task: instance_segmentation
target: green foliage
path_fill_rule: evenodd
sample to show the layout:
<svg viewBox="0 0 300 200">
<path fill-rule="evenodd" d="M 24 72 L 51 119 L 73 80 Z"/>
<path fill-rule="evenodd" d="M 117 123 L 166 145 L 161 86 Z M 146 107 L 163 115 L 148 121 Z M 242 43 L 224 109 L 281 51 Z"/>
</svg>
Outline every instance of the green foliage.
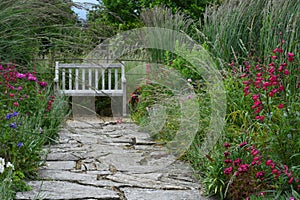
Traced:
<svg viewBox="0 0 300 200">
<path fill-rule="evenodd" d="M 291 52 L 298 52 L 299 46 L 299 33 L 300 21 L 298 20 L 300 11 L 299 2 L 296 0 L 287 1 L 283 0 L 275 1 L 266 0 L 258 1 L 254 0 L 246 1 L 227 0 L 218 7 L 212 6 L 206 10 L 204 17 L 204 22 L 202 26 L 201 31 L 205 40 L 209 46 L 210 51 L 217 57 L 227 62 L 242 60 L 248 56 L 249 54 L 263 57 L 268 54 L 268 51 L 276 46 L 278 43 L 277 36 L 281 31 L 287 43 L 287 50 Z"/>
<path fill-rule="evenodd" d="M 20 64 L 28 63 L 38 56 L 43 57 L 48 57 L 55 56 L 55 52 L 64 53 L 76 52 L 78 42 L 80 33 L 80 28 L 75 15 L 71 9 L 72 3 L 66 3 L 60 0 L 48 1 L 31 0 L 25 1 L 18 0 L 12 1 L 8 0 L 0 1 L 0 16 L 1 20 L 0 25 L 0 60 L 6 62 L 14 61 Z"/>
<path fill-rule="evenodd" d="M 44 153 L 42 147 L 47 144 L 53 143 L 57 137 L 58 128 L 64 119 L 67 113 L 67 103 L 60 97 L 56 98 L 50 94 L 53 92 L 47 82 L 41 81 L 40 82 L 35 72 L 25 71 L 21 68 L 13 65 L 8 65 L 4 66 L 0 65 L 0 82 L 1 86 L 0 93 L 1 97 L 0 104 L 0 120 L 2 125 L 0 129 L 0 160 L 3 159 L 2 167 L 5 166 L 4 173 L 0 172 L 0 190 L 8 190 L 3 193 L 4 197 L 0 199 L 13 199 L 9 197 L 17 191 L 21 191 L 30 190 L 29 186 L 25 183 L 24 179 L 34 178 L 38 169 L 43 163 L 42 157 Z M 10 162 L 13 167 L 8 167 Z M 10 181 L 8 185 L 7 179 Z"/>
</svg>

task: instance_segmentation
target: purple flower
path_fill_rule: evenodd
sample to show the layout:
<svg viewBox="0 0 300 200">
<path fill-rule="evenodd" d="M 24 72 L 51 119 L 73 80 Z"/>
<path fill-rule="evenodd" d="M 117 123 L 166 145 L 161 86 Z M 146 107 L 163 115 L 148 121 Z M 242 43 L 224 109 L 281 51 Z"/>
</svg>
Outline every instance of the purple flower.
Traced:
<svg viewBox="0 0 300 200">
<path fill-rule="evenodd" d="M 17 89 L 18 91 L 22 90 L 22 87 L 20 85 Z"/>
<path fill-rule="evenodd" d="M 26 76 L 26 75 L 21 73 L 17 73 L 16 76 L 18 78 L 25 78 Z"/>
<path fill-rule="evenodd" d="M 13 115 L 14 117 L 18 116 L 19 113 L 18 112 L 14 112 Z"/>
<path fill-rule="evenodd" d="M 42 81 L 38 82 L 39 85 L 44 88 L 45 87 L 49 84 L 46 82 L 40 82 Z"/>
<path fill-rule="evenodd" d="M 10 124 L 10 127 L 16 129 L 17 127 L 17 126 L 16 122 L 14 122 Z"/>
<path fill-rule="evenodd" d="M 10 118 L 14 115 L 12 113 L 8 113 L 6 116 L 6 117 L 7 120 L 12 119 Z"/>
<path fill-rule="evenodd" d="M 37 81 L 37 79 L 34 75 L 30 74 L 28 76 L 28 80 L 31 81 Z"/>
<path fill-rule="evenodd" d="M 17 145 L 18 147 L 22 147 L 23 145 L 22 141 L 21 143 L 20 141 Z"/>
</svg>

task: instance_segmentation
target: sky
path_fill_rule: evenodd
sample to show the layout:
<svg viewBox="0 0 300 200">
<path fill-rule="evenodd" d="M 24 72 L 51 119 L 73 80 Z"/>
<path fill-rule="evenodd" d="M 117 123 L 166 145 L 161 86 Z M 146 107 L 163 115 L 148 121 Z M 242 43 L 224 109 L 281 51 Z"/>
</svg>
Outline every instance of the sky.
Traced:
<svg viewBox="0 0 300 200">
<path fill-rule="evenodd" d="M 73 0 L 73 2 L 78 3 L 84 6 L 85 7 L 89 8 L 91 6 L 88 4 L 96 4 L 100 3 L 96 0 Z M 72 8 L 74 12 L 78 14 L 79 18 L 84 19 L 85 21 L 87 12 L 85 9 L 79 9 L 74 7 Z"/>
</svg>

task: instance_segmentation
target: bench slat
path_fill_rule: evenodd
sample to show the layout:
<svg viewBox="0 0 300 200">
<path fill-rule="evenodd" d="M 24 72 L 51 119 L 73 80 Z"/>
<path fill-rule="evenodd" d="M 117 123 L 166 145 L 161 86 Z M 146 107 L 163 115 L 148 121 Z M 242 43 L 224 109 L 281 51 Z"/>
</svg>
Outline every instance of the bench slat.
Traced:
<svg viewBox="0 0 300 200">
<path fill-rule="evenodd" d="M 88 70 L 89 74 L 89 80 L 88 78 L 89 82 L 89 87 L 88 85 L 89 90 L 92 90 L 92 70 L 90 69 Z"/>
<path fill-rule="evenodd" d="M 82 72 L 82 90 L 85 90 L 85 70 L 83 67 Z"/>
<path fill-rule="evenodd" d="M 72 90 L 72 70 L 70 67 L 69 72 L 69 90 Z"/>
<path fill-rule="evenodd" d="M 99 82 L 98 77 L 98 69 L 95 69 L 95 89 L 98 90 L 98 80 Z"/>
<path fill-rule="evenodd" d="M 114 89 L 117 90 L 118 88 L 118 69 L 117 68 L 113 69 L 116 71 L 114 71 L 115 75 L 115 85 Z"/>
<path fill-rule="evenodd" d="M 111 90 L 111 70 L 109 67 L 108 72 L 108 90 Z"/>
<path fill-rule="evenodd" d="M 80 68 L 89 68 L 87 69 L 92 68 L 121 68 L 122 64 L 117 63 L 105 64 L 96 64 L 90 63 L 92 64 L 77 63 L 79 64 L 76 63 L 72 64 L 60 64 L 59 63 L 58 68 L 70 68 L 74 69 L 78 68 L 82 69 Z"/>
<path fill-rule="evenodd" d="M 78 80 L 79 82 L 78 78 L 79 80 L 79 70 L 77 69 L 75 69 L 75 89 L 78 90 L 79 89 L 79 85 Z"/>
</svg>

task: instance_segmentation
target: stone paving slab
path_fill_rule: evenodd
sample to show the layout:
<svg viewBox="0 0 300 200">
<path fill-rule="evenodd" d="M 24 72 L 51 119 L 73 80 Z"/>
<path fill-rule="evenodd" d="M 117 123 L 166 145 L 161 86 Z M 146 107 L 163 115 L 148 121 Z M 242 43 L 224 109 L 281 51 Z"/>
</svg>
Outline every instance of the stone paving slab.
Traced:
<svg viewBox="0 0 300 200">
<path fill-rule="evenodd" d="M 126 123 L 118 124 L 113 122 L 105 123 L 97 120 L 75 121 L 70 120 L 66 124 L 59 132 L 60 138 L 57 144 L 51 146 L 45 166 L 40 167 L 38 180 L 29 182 L 33 189 L 32 191 L 21 193 L 17 193 L 16 200 L 31 199 L 40 199 L 59 200 L 63 199 L 74 200 L 84 199 L 129 200 L 157 199 L 164 200 L 181 200 L 185 199 L 192 200 L 201 200 L 207 199 L 200 195 L 200 185 L 197 180 L 193 177 L 191 168 L 186 164 L 177 160 L 175 156 L 167 154 L 164 148 L 150 139 L 149 133 L 139 132 L 139 127 L 132 123 Z"/>
</svg>

